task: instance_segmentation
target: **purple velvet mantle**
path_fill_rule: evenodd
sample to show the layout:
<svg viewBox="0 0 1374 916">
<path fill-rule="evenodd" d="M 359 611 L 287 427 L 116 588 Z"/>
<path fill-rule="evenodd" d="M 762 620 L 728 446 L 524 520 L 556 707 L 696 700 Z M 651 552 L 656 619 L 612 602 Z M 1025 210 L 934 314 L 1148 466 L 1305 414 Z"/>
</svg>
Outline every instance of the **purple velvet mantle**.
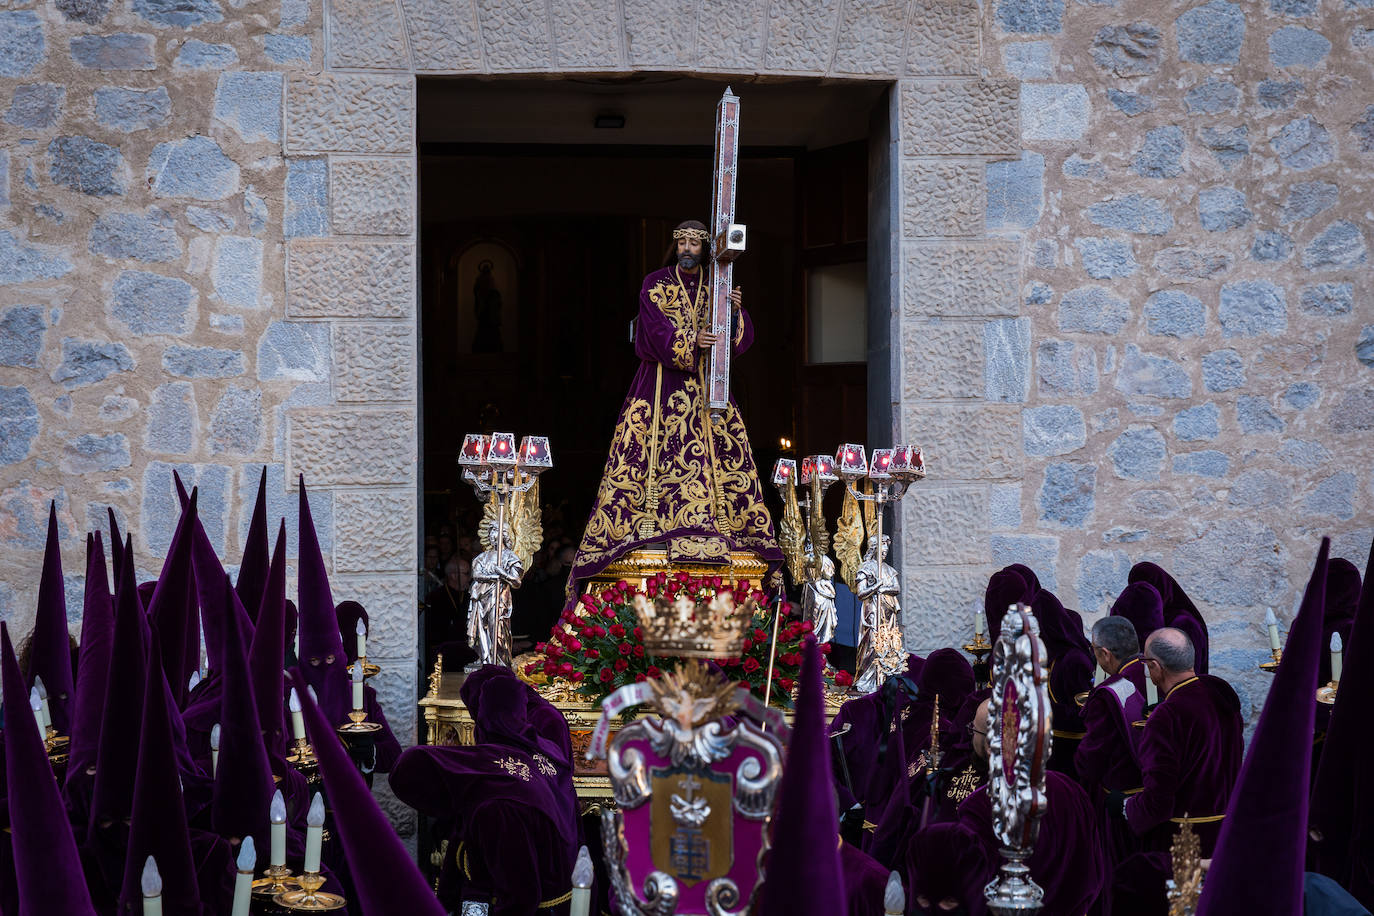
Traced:
<svg viewBox="0 0 1374 916">
<path fill-rule="evenodd" d="M 711 423 L 705 404 L 702 381 L 706 361 L 694 340 L 709 311 L 709 289 L 701 287 L 701 273 L 683 273 L 673 265 L 646 275 L 640 295 L 634 348 L 641 361 L 617 421 L 600 487 L 568 580 L 568 597 L 572 601 L 583 582 L 620 556 L 639 547 L 684 537 L 724 537 L 733 549 L 753 551 L 776 570 L 782 561 L 745 428 L 733 399 L 722 424 Z M 753 324 L 742 308 L 735 323 L 734 356 L 742 355 L 753 343 Z M 658 420 L 659 448 L 656 475 L 659 498 L 657 510 L 652 510 L 648 483 L 655 413 Z M 723 525 L 717 517 L 717 492 L 726 509 Z M 651 524 L 652 533 L 641 532 L 641 521 Z M 656 378 L 662 366 L 661 387 Z"/>
</svg>

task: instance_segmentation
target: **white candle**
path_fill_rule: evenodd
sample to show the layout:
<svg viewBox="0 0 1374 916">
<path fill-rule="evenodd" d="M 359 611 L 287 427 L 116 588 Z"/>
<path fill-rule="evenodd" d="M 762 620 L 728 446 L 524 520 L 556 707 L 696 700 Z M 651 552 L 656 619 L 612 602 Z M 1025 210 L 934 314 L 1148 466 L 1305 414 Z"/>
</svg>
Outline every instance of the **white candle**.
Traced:
<svg viewBox="0 0 1374 916">
<path fill-rule="evenodd" d="M 1107 676 L 1105 671 L 1099 663 L 1096 667 L 1093 683 L 1095 685 L 1100 685 L 1106 680 Z"/>
<path fill-rule="evenodd" d="M 360 660 L 366 658 L 366 654 L 367 630 L 363 620 L 359 618 L 355 627 L 356 639 L 357 655 Z"/>
<path fill-rule="evenodd" d="M 38 731 L 41 740 L 46 741 L 46 726 L 42 709 L 42 704 L 36 688 L 31 689 L 30 698 L 30 704 L 32 712 Z"/>
<path fill-rule="evenodd" d="M 154 857 L 150 855 L 147 859 L 141 875 L 140 883 L 143 896 L 143 903 L 142 912 L 143 916 L 162 916 L 162 904 L 161 900 L 162 880 L 158 871 Z"/>
<path fill-rule="evenodd" d="M 42 726 L 46 736 L 46 730 L 52 725 L 52 721 L 48 696 L 45 686 L 42 680 L 41 676 L 35 675 L 34 680 L 34 688 L 37 692 L 41 703 L 42 719 Z"/>
<path fill-rule="evenodd" d="M 361 711 L 364 707 L 364 684 L 362 664 L 361 660 L 353 665 L 352 682 L 352 703 L 354 711 Z"/>
<path fill-rule="evenodd" d="M 901 916 L 905 911 L 905 894 L 900 875 L 896 870 L 890 872 L 885 888 L 884 897 L 884 916 Z"/>
<path fill-rule="evenodd" d="M 977 610 L 975 613 L 975 642 L 984 635 L 984 614 L 982 610 Z"/>
<path fill-rule="evenodd" d="M 249 916 L 250 910 L 252 885 L 256 864 L 256 853 L 253 837 L 244 836 L 237 859 L 237 868 L 231 912 L 231 916 Z"/>
<path fill-rule="evenodd" d="M 299 664 L 300 658 L 300 637 L 299 626 L 293 638 L 293 652 Z"/>
<path fill-rule="evenodd" d="M 304 862 L 304 872 L 311 874 L 318 873 L 320 869 L 322 830 L 325 818 L 324 805 L 321 794 L 317 792 L 314 796 L 307 815 L 306 847 Z"/>
<path fill-rule="evenodd" d="M 289 707 L 291 714 L 294 740 L 300 741 L 305 739 L 305 731 L 301 703 L 296 689 L 293 687 L 290 692 L 289 699 Z"/>
<path fill-rule="evenodd" d="M 275 790 L 269 809 L 270 825 L 270 858 L 269 865 L 273 867 L 285 866 L 286 850 L 286 808 L 281 790 Z"/>
<path fill-rule="evenodd" d="M 1343 660 L 1343 645 L 1339 632 L 1333 632 L 1330 641 L 1332 681 L 1337 683 L 1341 680 Z"/>
<path fill-rule="evenodd" d="M 1281 645 L 1278 627 L 1278 621 L 1274 613 L 1272 608 L 1267 608 L 1266 611 L 1265 623 L 1267 628 L 1270 642 L 1271 651 L 1276 652 L 1280 651 Z"/>
<path fill-rule="evenodd" d="M 200 672 L 197 670 L 192 672 L 188 680 L 188 693 L 194 690 L 200 683 L 202 679 Z"/>
<path fill-rule="evenodd" d="M 588 916 L 591 898 L 590 889 L 593 877 L 593 868 L 587 846 L 583 845 L 579 850 L 572 875 L 572 894 L 570 908 L 570 916 Z"/>
<path fill-rule="evenodd" d="M 220 745 L 221 727 L 219 723 L 212 724 L 210 732 L 210 744 L 212 755 L 212 777 L 217 776 L 217 768 L 219 756 Z"/>
<path fill-rule="evenodd" d="M 1158 692 L 1155 683 L 1147 675 L 1146 682 L 1146 694 L 1147 706 L 1155 706 L 1158 702 Z"/>
</svg>

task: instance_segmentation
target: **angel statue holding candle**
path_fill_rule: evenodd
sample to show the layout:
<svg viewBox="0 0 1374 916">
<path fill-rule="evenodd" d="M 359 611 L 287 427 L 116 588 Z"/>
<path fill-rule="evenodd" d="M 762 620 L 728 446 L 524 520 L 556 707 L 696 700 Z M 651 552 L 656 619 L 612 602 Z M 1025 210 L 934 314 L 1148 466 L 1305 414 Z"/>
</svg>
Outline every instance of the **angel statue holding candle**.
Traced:
<svg viewBox="0 0 1374 916">
<path fill-rule="evenodd" d="M 513 658 L 511 620 L 513 605 L 512 589 L 518 588 L 542 537 L 537 483 L 530 490 L 513 495 L 508 512 L 503 513 L 495 498 L 489 501 L 481 527 L 484 549 L 471 562 L 472 581 L 468 614 L 468 642 L 478 657 L 474 665 L 493 664 L 511 667 Z M 498 529 L 501 543 L 498 551 L 496 542 Z"/>
<path fill-rule="evenodd" d="M 811 621 L 816 639 L 821 643 L 829 643 L 833 639 L 837 624 L 836 589 L 833 579 L 835 572 L 834 561 L 827 555 L 823 555 L 819 564 L 820 575 L 804 582 L 802 598 L 803 620 Z"/>
<path fill-rule="evenodd" d="M 880 542 L 873 539 L 863 562 L 855 573 L 855 595 L 861 602 L 859 643 L 857 652 L 855 689 L 862 694 L 878 690 L 887 675 L 897 670 L 892 661 L 894 639 L 899 654 L 901 645 L 899 587 L 897 570 L 884 562 L 890 547 L 890 538 L 884 534 Z"/>
</svg>

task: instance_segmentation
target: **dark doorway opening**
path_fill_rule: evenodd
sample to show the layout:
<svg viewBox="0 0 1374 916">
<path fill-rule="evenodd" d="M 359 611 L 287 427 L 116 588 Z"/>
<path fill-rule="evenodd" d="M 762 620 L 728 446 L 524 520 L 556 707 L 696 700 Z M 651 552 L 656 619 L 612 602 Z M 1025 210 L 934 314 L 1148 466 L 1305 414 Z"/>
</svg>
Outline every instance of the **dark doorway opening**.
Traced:
<svg viewBox="0 0 1374 916">
<path fill-rule="evenodd" d="M 577 544 L 599 482 L 618 410 L 637 364 L 629 334 L 643 275 L 663 264 L 672 226 L 684 218 L 708 220 L 714 109 L 723 83 L 668 76 L 610 81 L 488 81 L 429 79 L 419 83 L 423 522 L 428 537 L 450 524 L 457 545 L 475 532 L 481 510 L 454 463 L 464 433 L 497 430 L 548 435 L 556 466 L 541 482 L 550 556 L 561 543 Z M 749 250 L 736 264 L 735 276 L 756 325 L 756 344 L 734 367 L 732 383 L 761 473 L 766 473 L 787 446 L 797 455 L 833 450 L 840 441 L 867 441 L 864 265 L 868 259 L 868 134 L 875 111 L 886 118 L 886 94 L 879 84 L 802 82 L 734 85 L 742 100 L 742 140 L 737 213 L 749 227 Z"/>
</svg>

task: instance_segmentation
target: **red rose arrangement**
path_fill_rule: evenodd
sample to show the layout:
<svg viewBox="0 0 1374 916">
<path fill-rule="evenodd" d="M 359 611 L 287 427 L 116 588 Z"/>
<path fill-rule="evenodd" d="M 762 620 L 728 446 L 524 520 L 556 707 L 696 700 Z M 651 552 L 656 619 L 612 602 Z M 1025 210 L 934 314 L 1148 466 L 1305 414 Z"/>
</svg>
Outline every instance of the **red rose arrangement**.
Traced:
<svg viewBox="0 0 1374 916">
<path fill-rule="evenodd" d="M 577 693 L 596 701 L 627 684 L 659 676 L 660 668 L 676 664 L 676 658 L 656 658 L 646 653 L 634 607 L 635 595 L 643 593 L 648 600 L 660 596 L 672 601 L 683 595 L 702 603 L 711 601 L 720 591 L 731 590 L 738 606 L 751 597 L 758 603 L 739 658 L 715 660 L 727 677 L 750 689 L 762 699 L 768 672 L 773 620 L 768 596 L 745 579 L 732 586 L 719 576 L 705 577 L 661 573 L 646 582 L 643 591 L 622 580 L 598 593 L 583 594 L 575 605 L 566 609 L 549 640 L 536 646 L 545 659 L 526 666 L 526 674 L 538 674 L 570 684 Z M 791 692 L 799 673 L 802 658 L 801 641 L 812 630 L 811 624 L 790 617 L 790 604 L 783 602 L 772 669 L 774 684 L 770 699 L 774 704 L 791 707 Z M 828 654 L 828 643 L 820 647 Z"/>
</svg>

